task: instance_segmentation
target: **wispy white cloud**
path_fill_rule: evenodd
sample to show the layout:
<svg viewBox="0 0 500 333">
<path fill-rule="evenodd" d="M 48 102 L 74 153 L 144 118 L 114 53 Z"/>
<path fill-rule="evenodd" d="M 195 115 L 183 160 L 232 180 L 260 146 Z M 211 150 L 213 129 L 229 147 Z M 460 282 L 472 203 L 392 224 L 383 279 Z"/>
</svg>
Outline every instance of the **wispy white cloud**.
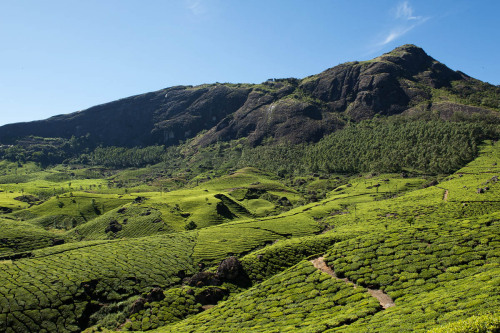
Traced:
<svg viewBox="0 0 500 333">
<path fill-rule="evenodd" d="M 388 44 L 404 35 L 413 29 L 427 20 L 427 19 L 424 20 L 418 23 L 408 26 L 399 26 L 395 27 L 387 34 L 386 34 L 384 39 L 380 42 L 378 44 L 383 46 L 384 45 Z"/>
<path fill-rule="evenodd" d="M 204 14 L 206 11 L 205 6 L 204 8 L 203 1 L 201 0 L 185 0 L 185 5 L 188 10 L 194 15 L 198 16 Z"/>
<path fill-rule="evenodd" d="M 422 24 L 427 21 L 429 17 L 418 16 L 414 14 L 414 11 L 409 2 L 410 1 L 404 1 L 399 3 L 394 12 L 394 26 L 386 33 L 381 36 L 383 36 L 380 40 L 376 45 L 380 47 L 384 46 L 401 37 L 418 26 Z"/>
<path fill-rule="evenodd" d="M 378 44 L 385 45 L 393 41 L 399 37 L 403 35 L 410 30 L 411 30 L 411 28 L 403 29 L 398 28 L 393 30 L 387 35 L 386 35 L 385 39 L 381 42 Z"/>
<path fill-rule="evenodd" d="M 421 16 L 414 16 L 413 13 L 413 9 L 410 5 L 408 1 L 404 1 L 397 6 L 396 11 L 396 18 L 400 19 L 413 20 L 417 20 L 421 19 Z"/>
</svg>

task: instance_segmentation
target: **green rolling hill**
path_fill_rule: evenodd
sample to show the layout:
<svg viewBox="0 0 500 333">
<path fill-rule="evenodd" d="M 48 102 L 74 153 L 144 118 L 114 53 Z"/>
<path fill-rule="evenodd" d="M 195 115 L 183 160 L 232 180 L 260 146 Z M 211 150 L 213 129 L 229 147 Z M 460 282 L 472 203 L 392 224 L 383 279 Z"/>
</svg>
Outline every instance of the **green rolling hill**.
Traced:
<svg viewBox="0 0 500 333">
<path fill-rule="evenodd" d="M 447 68 L 414 45 L 405 45 L 370 61 L 346 63 L 303 79 L 276 79 L 259 85 L 223 84 L 171 88 L 102 105 L 80 112 L 37 122 L 0 126 L 0 332 L 97 332 L 106 331 L 211 332 L 500 332 L 500 92 L 497 88 Z M 134 123 L 131 140 L 121 133 Z M 91 119 L 98 120 L 99 126 L 92 127 Z"/>
</svg>

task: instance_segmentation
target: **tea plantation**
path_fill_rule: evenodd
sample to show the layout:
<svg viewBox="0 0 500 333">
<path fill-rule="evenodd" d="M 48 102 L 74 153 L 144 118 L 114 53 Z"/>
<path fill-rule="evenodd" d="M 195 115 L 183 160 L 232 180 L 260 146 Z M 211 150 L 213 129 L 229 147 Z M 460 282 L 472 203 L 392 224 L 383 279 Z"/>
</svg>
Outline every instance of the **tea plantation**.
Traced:
<svg viewBox="0 0 500 333">
<path fill-rule="evenodd" d="M 32 251 L 31 257 L 27 258 L 2 262 L 0 275 L 3 282 L 0 287 L 1 303 L 0 326 L 6 331 L 24 332 L 29 331 L 78 331 L 87 324 L 89 315 L 101 306 L 98 304 L 120 301 L 146 290 L 152 285 L 167 287 L 174 285 L 180 281 L 180 276 L 194 272 L 192 258 L 193 236 L 188 234 L 180 234 L 167 237 L 153 237 L 146 240 L 130 240 L 78 243 L 78 247 L 63 245 L 46 250 Z"/>
<path fill-rule="evenodd" d="M 159 166 L 120 170 L 63 166 L 44 168 L 31 163 L 21 165 L 0 161 L 0 311 L 0 332 L 70 332 L 112 330 L 174 332 L 458 332 L 490 332 L 499 331 L 500 286 L 500 144 L 487 140 L 480 148 L 480 156 L 451 175 L 428 175 L 409 171 L 405 173 L 337 175 L 310 174 L 287 178 L 249 167 L 231 171 L 221 176 L 205 173 L 190 179 L 179 176 L 149 181 L 158 171 Z M 374 296 L 374 292 L 391 297 L 395 305 L 385 309 Z M 315 267 L 311 262 L 321 257 L 331 270 L 331 275 Z"/>
<path fill-rule="evenodd" d="M 334 280 L 328 275 L 319 271 L 307 261 L 303 261 L 295 266 L 270 278 L 264 282 L 199 315 L 190 318 L 180 323 L 157 331 L 162 332 L 202 332 L 208 330 L 227 332 L 241 331 L 288 332 L 322 332 L 329 328 L 341 326 L 380 311 L 378 302 L 367 294 L 363 288 L 354 288 L 342 282 Z"/>
</svg>

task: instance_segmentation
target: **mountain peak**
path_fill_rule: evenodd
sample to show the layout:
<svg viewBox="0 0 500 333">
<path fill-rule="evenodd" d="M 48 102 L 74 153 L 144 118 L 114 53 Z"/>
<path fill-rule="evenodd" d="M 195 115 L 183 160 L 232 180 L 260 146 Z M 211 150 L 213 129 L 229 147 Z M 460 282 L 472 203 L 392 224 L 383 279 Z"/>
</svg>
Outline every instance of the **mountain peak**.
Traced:
<svg viewBox="0 0 500 333">
<path fill-rule="evenodd" d="M 247 137 L 249 143 L 256 144 L 269 137 L 279 141 L 296 143 L 315 141 L 343 126 L 346 117 L 357 121 L 378 115 L 389 116 L 400 114 L 417 105 L 423 106 L 422 112 L 431 111 L 433 99 L 432 90 L 452 86 L 452 81 L 468 79 L 465 75 L 454 71 L 432 58 L 420 47 L 408 43 L 369 61 L 345 63 L 300 80 L 280 79 L 258 85 L 246 84 L 220 84 L 195 87 L 171 88 L 123 99 L 94 107 L 84 111 L 29 123 L 11 124 L 0 127 L 0 142 L 9 144 L 25 136 L 60 137 L 69 138 L 89 135 L 96 144 L 120 146 L 175 145 L 181 141 L 199 136 L 194 143 L 202 145 Z M 478 92 L 487 89 L 489 96 L 497 96 L 498 92 L 486 86 L 477 86 L 478 82 L 470 82 L 466 85 L 476 85 L 477 95 L 482 104 L 483 98 Z M 460 108 L 449 107 L 442 113 L 452 114 Z M 496 109 L 495 98 L 483 101 Z M 489 113 L 484 109 L 473 109 L 478 112 Z M 461 93 L 456 89 L 448 93 Z"/>
<path fill-rule="evenodd" d="M 405 59 L 418 57 L 416 58 L 426 58 L 434 60 L 434 59 L 427 54 L 423 49 L 415 45 L 411 44 L 406 44 L 395 48 L 391 51 L 384 54 L 378 57 L 379 58 L 396 57 Z"/>
<path fill-rule="evenodd" d="M 396 48 L 391 51 L 380 56 L 373 60 L 389 61 L 409 70 L 412 72 L 418 72 L 424 69 L 429 67 L 437 61 L 431 57 L 421 48 L 412 44 L 406 44 Z"/>
<path fill-rule="evenodd" d="M 405 44 L 400 46 L 399 46 L 394 49 L 390 52 L 388 53 L 398 53 L 402 52 L 409 53 L 421 53 L 426 54 L 424 50 L 421 48 L 413 44 Z"/>
</svg>

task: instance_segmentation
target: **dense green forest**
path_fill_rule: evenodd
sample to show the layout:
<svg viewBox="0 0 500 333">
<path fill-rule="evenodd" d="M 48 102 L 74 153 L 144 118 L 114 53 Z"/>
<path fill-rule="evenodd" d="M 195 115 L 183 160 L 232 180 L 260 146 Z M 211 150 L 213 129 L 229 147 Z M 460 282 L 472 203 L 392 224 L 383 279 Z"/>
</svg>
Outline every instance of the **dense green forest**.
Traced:
<svg viewBox="0 0 500 333">
<path fill-rule="evenodd" d="M 262 146 L 244 152 L 240 165 L 252 164 L 264 169 L 280 170 L 280 174 L 316 172 L 350 174 L 362 172 L 399 172 L 406 171 L 431 174 L 450 173 L 474 158 L 478 152 L 478 145 L 482 140 L 498 137 L 498 125 L 436 121 L 380 120 L 376 119 L 346 126 L 343 130 L 330 134 L 315 145 L 293 146 Z"/>
<path fill-rule="evenodd" d="M 297 176 L 315 172 L 349 174 L 364 172 L 413 172 L 425 174 L 449 174 L 477 156 L 479 143 L 487 139 L 497 139 L 500 135 L 498 120 L 475 122 L 471 120 L 450 122 L 438 120 L 423 120 L 422 119 L 392 118 L 377 118 L 356 123 L 349 123 L 342 129 L 322 138 L 318 143 L 297 145 L 278 143 L 274 144 L 272 140 L 268 140 L 266 144 L 255 147 L 250 146 L 243 140 L 221 142 L 204 147 L 192 147 L 189 141 L 179 146 L 156 146 L 128 148 L 120 147 L 97 147 L 91 150 L 89 146 L 85 146 L 83 138 L 66 141 L 62 139 L 42 140 L 44 147 L 40 151 L 32 146 L 26 148 L 21 144 L 0 148 L 0 156 L 7 160 L 20 163 L 32 161 L 44 166 L 61 163 L 67 163 L 100 166 L 112 168 L 142 167 L 162 163 L 166 169 L 177 170 L 192 169 L 199 172 L 214 170 L 219 173 L 232 169 L 252 166 L 284 176 Z"/>
</svg>

